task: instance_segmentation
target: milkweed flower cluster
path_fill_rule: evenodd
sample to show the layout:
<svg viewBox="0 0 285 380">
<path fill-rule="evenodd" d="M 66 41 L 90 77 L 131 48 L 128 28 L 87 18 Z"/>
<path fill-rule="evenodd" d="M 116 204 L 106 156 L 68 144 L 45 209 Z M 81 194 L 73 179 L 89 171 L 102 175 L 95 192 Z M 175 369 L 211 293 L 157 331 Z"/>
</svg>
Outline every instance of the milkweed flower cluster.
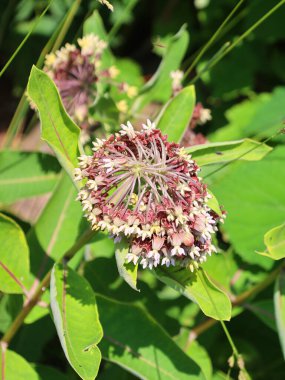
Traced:
<svg viewBox="0 0 285 380">
<path fill-rule="evenodd" d="M 93 229 L 107 230 L 117 241 L 126 236 L 130 243 L 129 252 L 126 257 L 126 262 L 140 263 L 143 268 L 152 268 L 161 265 L 183 265 L 194 271 L 215 249 L 212 243 L 211 235 L 216 231 L 219 218 L 206 204 L 210 196 L 198 175 L 199 168 L 183 148 L 175 143 L 167 142 L 167 136 L 162 135 L 161 131 L 155 128 L 155 124 L 148 120 L 141 131 L 136 131 L 130 122 L 121 126 L 120 132 L 111 136 L 106 140 L 98 140 L 93 143 L 93 156 L 79 156 L 80 165 L 75 171 L 75 179 L 86 184 L 79 191 L 78 198 L 81 202 L 87 218 L 91 223 Z"/>
<path fill-rule="evenodd" d="M 130 98 L 136 95 L 137 91 L 136 87 L 128 85 L 127 83 L 118 83 L 114 81 L 119 72 L 116 66 L 111 66 L 107 68 L 102 68 L 102 55 L 107 46 L 107 43 L 94 34 L 88 34 L 83 37 L 78 39 L 78 46 L 68 43 L 59 50 L 46 56 L 44 69 L 53 80 L 58 88 L 63 103 L 67 111 L 74 121 L 80 125 L 82 129 L 87 129 L 90 123 L 90 119 L 88 113 L 96 98 L 98 86 L 107 84 L 111 86 L 115 86 L 119 92 L 124 93 Z"/>
</svg>

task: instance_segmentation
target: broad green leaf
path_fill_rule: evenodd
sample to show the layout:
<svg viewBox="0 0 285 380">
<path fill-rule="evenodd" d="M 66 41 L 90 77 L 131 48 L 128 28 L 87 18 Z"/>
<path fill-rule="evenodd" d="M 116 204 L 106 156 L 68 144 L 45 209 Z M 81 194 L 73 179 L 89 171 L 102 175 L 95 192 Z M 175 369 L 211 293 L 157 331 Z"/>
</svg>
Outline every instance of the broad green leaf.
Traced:
<svg viewBox="0 0 285 380">
<path fill-rule="evenodd" d="M 244 305 L 245 308 L 251 311 L 263 322 L 270 328 L 275 331 L 276 331 L 276 326 L 274 314 L 274 307 L 273 300 L 269 299 L 265 300 L 257 301 L 256 302 Z"/>
<path fill-rule="evenodd" d="M 0 213 L 0 287 L 0 291 L 7 293 L 24 293 L 24 288 L 23 283 L 26 281 L 29 275 L 29 250 L 25 236 L 22 230 L 14 220 Z"/>
<path fill-rule="evenodd" d="M 222 228 L 226 233 L 229 240 L 233 245 L 234 248 L 244 261 L 256 264 L 266 268 L 270 268 L 274 262 L 256 253 L 256 251 L 262 251 L 264 247 L 263 242 L 264 234 L 270 229 L 284 222 L 285 202 L 285 195 L 283 183 L 280 179 L 285 177 L 285 168 L 284 164 L 285 156 L 285 147 L 281 146 L 276 148 L 261 161 L 255 162 L 237 162 L 228 166 L 228 168 L 222 170 L 218 173 L 214 174 L 206 179 L 211 183 L 210 188 L 223 205 L 227 213 L 225 223 Z"/>
<path fill-rule="evenodd" d="M 155 101 L 160 101 L 164 103 L 170 98 L 171 94 L 171 81 L 170 72 L 178 69 L 186 51 L 188 44 L 189 40 L 189 36 L 184 25 L 178 32 L 177 34 L 172 37 L 167 48 L 167 50 L 157 70 L 150 80 L 146 84 L 143 88 L 140 95 L 136 101 L 134 105 L 134 110 L 140 109 L 150 102 Z"/>
<path fill-rule="evenodd" d="M 197 163 L 200 166 L 215 164 L 220 163 L 224 163 L 237 160 L 254 161 L 260 160 L 270 152 L 272 148 L 265 144 L 249 139 L 242 139 L 244 140 L 231 141 L 216 143 L 209 143 L 201 145 L 191 146 L 193 147 L 186 148 L 186 151 L 191 154 L 193 158 Z"/>
<path fill-rule="evenodd" d="M 33 66 L 31 72 L 28 84 L 27 91 L 29 97 L 35 104 L 40 116 L 41 124 L 41 132 L 42 139 L 46 141 L 54 151 L 63 168 L 68 172 L 70 176 L 73 176 L 73 170 L 77 163 L 77 158 L 79 154 L 78 142 L 80 131 L 79 127 L 76 126 L 64 109 L 56 86 L 47 74 Z"/>
<path fill-rule="evenodd" d="M 274 260 L 279 260 L 285 257 L 285 224 L 282 224 L 282 225 L 275 227 L 267 232 L 264 236 L 264 242 L 266 246 L 267 250 L 267 252 L 261 253 L 260 254 Z"/>
<path fill-rule="evenodd" d="M 231 303 L 227 295 L 210 280 L 204 270 L 200 269 L 192 273 L 189 269 L 177 266 L 167 268 L 161 267 L 156 269 L 155 273 L 162 282 L 171 287 L 199 305 L 204 314 L 212 318 L 219 320 L 230 320 L 231 316 Z"/>
<path fill-rule="evenodd" d="M 0 346 L 0 372 L 2 375 L 1 379 L 4 380 L 41 380 L 39 376 L 29 363 L 22 357 L 15 352 L 8 350 L 7 349 L 4 353 Z"/>
<path fill-rule="evenodd" d="M 284 271 L 281 271 L 275 282 L 274 295 L 274 300 L 275 318 L 280 342 L 284 358 L 285 360 L 285 276 Z"/>
<path fill-rule="evenodd" d="M 2 294 L 4 295 L 0 295 L 0 332 L 5 333 L 22 308 L 23 304 L 23 298 L 21 295 L 15 294 Z"/>
<path fill-rule="evenodd" d="M 179 335 L 175 337 L 175 340 L 184 352 L 188 354 L 190 358 L 196 362 L 202 370 L 206 380 L 212 380 L 212 374 L 213 370 L 211 360 L 205 348 L 199 344 L 197 340 L 192 340 L 194 341 L 189 342 L 189 337 L 192 331 L 183 327 L 180 331 Z"/>
<path fill-rule="evenodd" d="M 194 86 L 188 86 L 181 91 L 172 99 L 168 102 L 158 117 L 157 128 L 161 130 L 163 134 L 167 135 L 169 141 L 178 143 L 182 138 L 191 120 L 195 104 L 195 90 Z"/>
<path fill-rule="evenodd" d="M 52 191 L 58 179 L 60 168 L 56 159 L 51 155 L 38 152 L 30 152 L 8 151 L 9 150 L 0 152 L 0 204 L 10 204 L 20 199 L 36 196 Z"/>
<path fill-rule="evenodd" d="M 104 336 L 99 346 L 105 359 L 118 364 L 138 377 L 144 379 L 152 380 L 171 379 L 188 380 L 201 378 L 201 371 L 197 365 L 176 345 L 170 337 L 158 324 L 155 320 L 140 307 L 124 303 L 117 302 L 97 295 L 98 306 L 101 322 L 104 327 Z"/>
<path fill-rule="evenodd" d="M 51 305 L 54 321 L 61 344 L 66 357 L 70 364 L 73 368 L 83 380 L 94 380 L 98 372 L 101 359 L 101 353 L 97 346 L 101 339 L 103 334 L 101 325 L 99 320 L 95 295 L 90 285 L 85 279 L 69 268 L 64 268 L 60 265 L 55 265 L 52 271 L 50 288 L 51 296 Z"/>
<path fill-rule="evenodd" d="M 132 263 L 126 263 L 125 258 L 126 260 L 126 256 L 129 251 L 129 243 L 126 239 L 122 239 L 121 242 L 118 243 L 116 247 L 115 253 L 117 265 L 120 276 L 124 278 L 124 279 L 134 290 L 138 290 L 137 287 L 137 275 L 138 265 L 139 264 L 135 265 Z"/>
</svg>

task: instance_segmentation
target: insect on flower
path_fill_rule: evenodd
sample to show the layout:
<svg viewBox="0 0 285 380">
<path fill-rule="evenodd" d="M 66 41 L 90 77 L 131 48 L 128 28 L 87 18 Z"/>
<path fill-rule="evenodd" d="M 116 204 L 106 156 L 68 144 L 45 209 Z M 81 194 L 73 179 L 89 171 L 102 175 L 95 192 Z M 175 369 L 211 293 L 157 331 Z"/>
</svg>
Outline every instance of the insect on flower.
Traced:
<svg viewBox="0 0 285 380">
<path fill-rule="evenodd" d="M 87 218 L 94 229 L 106 230 L 117 240 L 124 236 L 128 238 L 130 243 L 130 248 L 126 258 L 126 262 L 140 263 L 143 268 L 152 268 L 161 265 L 169 266 L 178 264 L 189 267 L 192 272 L 216 249 L 212 244 L 211 236 L 217 229 L 218 215 L 207 206 L 207 201 L 211 197 L 198 176 L 199 168 L 183 148 L 175 143 L 168 142 L 167 137 L 162 134 L 151 121 L 147 120 L 140 132 L 135 130 L 130 122 L 121 126 L 120 132 L 115 135 L 111 135 L 107 140 L 98 140 L 93 143 L 94 156 L 83 156 L 79 158 L 80 163 L 75 172 L 75 180 L 85 180 L 85 184 L 78 194 L 78 198 L 81 202 Z"/>
</svg>

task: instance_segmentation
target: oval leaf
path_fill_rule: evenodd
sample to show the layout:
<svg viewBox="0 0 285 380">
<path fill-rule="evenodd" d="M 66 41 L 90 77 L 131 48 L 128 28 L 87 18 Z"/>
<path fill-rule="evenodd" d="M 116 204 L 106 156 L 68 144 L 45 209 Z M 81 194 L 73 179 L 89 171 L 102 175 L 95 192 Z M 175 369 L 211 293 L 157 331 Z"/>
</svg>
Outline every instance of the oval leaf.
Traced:
<svg viewBox="0 0 285 380">
<path fill-rule="evenodd" d="M 41 122 L 42 139 L 46 141 L 54 151 L 63 168 L 73 177 L 73 168 L 77 165 L 77 158 L 79 155 L 78 142 L 80 130 L 68 115 L 63 107 L 59 93 L 54 83 L 47 74 L 33 66 L 30 76 L 27 88 L 28 95 L 35 105 L 38 110 Z"/>
<path fill-rule="evenodd" d="M 5 380 L 39 380 L 39 376 L 26 360 L 16 353 L 12 351 L 8 350 L 4 350 L 0 348 L 0 374 L 2 374 L 1 379 Z"/>
<path fill-rule="evenodd" d="M 54 321 L 61 344 L 66 357 L 70 364 L 82 379 L 87 380 L 94 380 L 98 372 L 101 359 L 101 353 L 97 346 L 103 335 L 102 328 L 99 320 L 95 295 L 90 285 L 85 279 L 69 268 L 64 268 L 60 265 L 55 265 L 52 270 L 50 290 L 51 296 L 51 305 Z"/>
<path fill-rule="evenodd" d="M 23 293 L 25 288 L 24 288 L 23 284 L 27 279 L 29 275 L 29 251 L 25 236 L 21 228 L 17 224 L 17 223 L 10 218 L 0 213 L 0 239 L 1 243 L 0 248 L 0 290 L 5 293 Z"/>
<path fill-rule="evenodd" d="M 173 141 L 177 143 L 181 140 L 191 120 L 195 104 L 195 90 L 194 86 L 188 86 L 178 93 L 174 98 L 170 100 L 164 108 L 161 113 L 158 117 L 157 128 L 161 130 L 163 134 L 167 134 L 169 141 Z"/>
<path fill-rule="evenodd" d="M 274 260 L 279 260 L 285 257 L 285 224 L 276 227 L 268 231 L 264 236 L 264 242 L 267 248 L 268 253 L 259 253 L 262 255 L 270 258 Z"/>
<path fill-rule="evenodd" d="M 56 158 L 48 154 L 37 152 L 30 152 L 8 151 L 9 150 L 0 152 L 0 172 L 1 176 L 0 181 L 0 204 L 10 204 L 21 199 L 40 195 L 51 191 L 58 180 L 58 175 L 60 170 L 60 166 L 57 161 Z"/>
<path fill-rule="evenodd" d="M 167 268 L 161 267 L 156 269 L 155 273 L 162 282 L 176 290 L 194 302 L 197 303 L 205 315 L 218 320 L 230 320 L 231 316 L 231 303 L 228 297 L 224 292 L 211 282 L 204 270 L 200 269 L 192 273 L 191 270 L 177 266 Z"/>
<path fill-rule="evenodd" d="M 121 242 L 116 245 L 115 255 L 118 269 L 120 276 L 124 278 L 124 279 L 133 289 L 138 291 L 137 286 L 137 275 L 138 265 L 139 264 L 135 265 L 132 263 L 126 263 L 125 258 L 126 260 L 126 256 L 129 251 L 129 243 L 126 239 L 122 239 Z"/>
<path fill-rule="evenodd" d="M 140 307 L 107 299 L 101 296 L 97 296 L 98 306 L 102 323 L 104 327 L 104 336 L 99 346 L 102 352 L 103 357 L 110 361 L 115 363 L 128 370 L 139 378 L 153 380 L 188 380 L 201 379 L 202 372 L 192 359 L 183 352 L 153 318 Z"/>
<path fill-rule="evenodd" d="M 282 271 L 277 278 L 275 283 L 274 294 L 274 305 L 276 324 L 282 350 L 284 358 L 285 360 L 285 275 L 284 271 Z"/>
<path fill-rule="evenodd" d="M 218 143 L 212 143 L 197 145 L 187 148 L 186 149 L 187 152 L 190 153 L 199 166 L 221 163 L 224 163 L 237 160 L 254 161 L 260 160 L 272 150 L 272 148 L 265 144 L 249 139 L 242 139 L 244 140 L 230 141 Z"/>
</svg>

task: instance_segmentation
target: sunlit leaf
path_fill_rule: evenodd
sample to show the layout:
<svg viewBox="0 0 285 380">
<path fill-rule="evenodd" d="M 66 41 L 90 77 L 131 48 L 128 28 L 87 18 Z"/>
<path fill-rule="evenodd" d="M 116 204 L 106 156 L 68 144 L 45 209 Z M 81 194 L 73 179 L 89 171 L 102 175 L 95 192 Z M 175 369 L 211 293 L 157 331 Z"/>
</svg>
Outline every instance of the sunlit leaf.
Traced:
<svg viewBox="0 0 285 380">
<path fill-rule="evenodd" d="M 282 271 L 277 278 L 275 283 L 274 294 L 274 304 L 276 324 L 280 342 L 284 358 L 285 360 L 285 275 L 284 271 Z"/>
<path fill-rule="evenodd" d="M 56 159 L 51 155 L 38 152 L 30 152 L 8 151 L 9 150 L 0 152 L 0 204 L 10 204 L 20 199 L 27 198 L 43 194 L 52 191 L 57 181 L 60 167 Z"/>
<path fill-rule="evenodd" d="M 264 236 L 264 242 L 266 246 L 268 252 L 260 253 L 263 256 L 265 256 L 274 260 L 279 260 L 285 257 L 285 224 L 282 224 L 282 225 L 275 227 L 267 232 Z"/>
<path fill-rule="evenodd" d="M 46 141 L 54 151 L 60 163 L 70 176 L 73 176 L 73 170 L 77 163 L 77 158 L 79 155 L 78 142 L 80 130 L 64 110 L 59 93 L 55 85 L 51 79 L 47 74 L 33 66 L 30 76 L 27 89 L 28 96 L 35 104 L 40 116 L 41 124 L 41 138 Z"/>
<path fill-rule="evenodd" d="M 254 161 L 260 160 L 272 150 L 272 148 L 265 144 L 249 139 L 242 139 L 244 140 L 230 141 L 218 143 L 210 143 L 198 145 L 193 146 L 186 149 L 192 156 L 199 166 L 221 163 L 225 163 L 231 161 L 237 160 Z"/>
<path fill-rule="evenodd" d="M 204 270 L 200 269 L 192 273 L 189 269 L 177 266 L 167 268 L 161 267 L 156 269 L 155 273 L 159 279 L 167 285 L 173 288 L 191 300 L 199 305 L 204 314 L 218 320 L 229 320 L 231 317 L 231 303 L 227 295 L 210 280 Z"/>
<path fill-rule="evenodd" d="M 39 376 L 29 363 L 22 357 L 15 352 L 8 350 L 7 349 L 4 353 L 0 346 L 0 372 L 2 375 L 1 379 L 4 380 L 40 380 Z"/>
<path fill-rule="evenodd" d="M 104 336 L 99 346 L 102 352 L 103 357 L 110 361 L 115 363 L 128 370 L 139 378 L 155 380 L 168 379 L 176 379 L 183 380 L 200 379 L 201 371 L 197 365 L 174 343 L 170 337 L 157 323 L 152 317 L 139 307 L 124 303 L 116 302 L 98 295 L 97 299 L 101 322 L 104 327 Z"/>
<path fill-rule="evenodd" d="M 61 344 L 66 357 L 70 364 L 82 379 L 87 380 L 94 380 L 98 372 L 101 359 L 101 353 L 97 346 L 101 339 L 103 334 L 101 325 L 99 320 L 95 295 L 90 285 L 85 279 L 69 268 L 64 268 L 60 265 L 55 265 L 52 271 L 51 282 L 51 305 L 54 321 Z"/>
<path fill-rule="evenodd" d="M 0 239 L 1 243 L 0 248 L 0 291 L 7 293 L 24 293 L 24 288 L 23 283 L 26 281 L 29 275 L 29 250 L 25 236 L 22 230 L 14 220 L 0 213 Z"/>
<path fill-rule="evenodd" d="M 177 143 L 181 140 L 186 129 L 189 125 L 191 120 L 195 104 L 195 90 L 194 86 L 188 86 L 181 91 L 172 99 L 168 102 L 158 117 L 157 128 L 161 130 L 163 134 L 167 135 L 169 140 Z"/>
</svg>

